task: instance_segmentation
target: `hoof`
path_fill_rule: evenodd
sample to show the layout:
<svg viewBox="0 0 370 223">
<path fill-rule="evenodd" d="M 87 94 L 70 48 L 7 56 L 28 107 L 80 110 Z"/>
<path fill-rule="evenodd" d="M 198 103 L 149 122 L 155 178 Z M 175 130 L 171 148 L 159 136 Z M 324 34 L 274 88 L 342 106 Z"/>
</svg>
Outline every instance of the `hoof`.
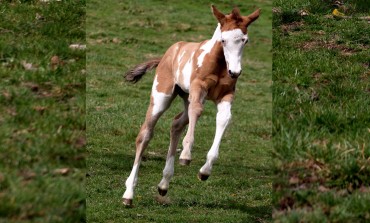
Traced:
<svg viewBox="0 0 370 223">
<path fill-rule="evenodd" d="M 165 196 L 167 194 L 167 190 L 162 189 L 159 187 L 158 186 L 158 191 L 161 196 Z"/>
<path fill-rule="evenodd" d="M 189 165 L 191 161 L 192 160 L 183 159 L 179 159 L 180 166 L 181 165 L 186 166 L 190 166 Z"/>
<path fill-rule="evenodd" d="M 123 198 L 123 204 L 127 207 L 132 207 L 132 199 L 129 199 Z"/>
<path fill-rule="evenodd" d="M 199 180 L 204 181 L 206 181 L 209 177 L 209 175 L 205 175 L 199 172 L 197 176 Z"/>
</svg>

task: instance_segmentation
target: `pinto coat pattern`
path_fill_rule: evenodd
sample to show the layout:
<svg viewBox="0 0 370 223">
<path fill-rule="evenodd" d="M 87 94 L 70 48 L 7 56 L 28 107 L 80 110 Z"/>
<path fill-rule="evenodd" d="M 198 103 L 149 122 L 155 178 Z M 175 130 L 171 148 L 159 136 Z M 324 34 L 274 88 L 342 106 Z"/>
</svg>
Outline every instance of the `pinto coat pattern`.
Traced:
<svg viewBox="0 0 370 223">
<path fill-rule="evenodd" d="M 126 181 L 126 190 L 123 196 L 123 203 L 131 207 L 134 194 L 134 189 L 137 184 L 139 167 L 143 153 L 153 135 L 154 126 L 160 117 L 170 105 L 174 98 L 178 95 L 183 99 L 184 111 L 178 114 L 173 121 L 170 136 L 170 143 L 162 179 L 158 185 L 159 194 L 163 196 L 167 193 L 170 181 L 174 173 L 174 166 L 176 150 L 181 134 L 188 124 L 188 129 L 182 143 L 183 147 L 179 161 L 181 165 L 189 165 L 191 160 L 191 151 L 193 146 L 195 125 L 203 110 L 203 104 L 205 100 L 212 100 L 217 106 L 216 129 L 214 141 L 208 153 L 206 162 L 201 168 L 198 174 L 199 180 L 207 180 L 211 173 L 213 164 L 217 160 L 222 136 L 231 118 L 231 106 L 233 101 L 237 79 L 241 73 L 241 59 L 244 47 L 248 40 L 247 27 L 259 17 L 260 10 L 258 9 L 248 16 L 242 16 L 238 8 L 234 8 L 230 15 L 225 15 L 212 5 L 212 12 L 218 21 L 218 25 L 211 39 L 199 43 L 187 42 L 178 42 L 171 46 L 166 52 L 162 58 L 154 59 L 138 65 L 126 73 L 125 77 L 127 81 L 136 83 L 149 70 L 157 67 L 152 88 L 151 97 L 145 120 L 136 139 L 136 154 L 134 163 L 131 173 Z"/>
</svg>

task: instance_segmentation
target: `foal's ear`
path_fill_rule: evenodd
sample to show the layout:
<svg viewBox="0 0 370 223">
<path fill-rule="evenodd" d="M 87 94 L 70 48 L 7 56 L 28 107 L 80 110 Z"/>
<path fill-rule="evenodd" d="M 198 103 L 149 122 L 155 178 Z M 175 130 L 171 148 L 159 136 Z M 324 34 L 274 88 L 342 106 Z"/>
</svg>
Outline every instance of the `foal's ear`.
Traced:
<svg viewBox="0 0 370 223">
<path fill-rule="evenodd" d="M 221 25 L 222 26 L 225 22 L 225 15 L 222 13 L 212 4 L 211 6 L 213 15 L 214 15 Z"/>
<path fill-rule="evenodd" d="M 235 6 L 231 13 L 232 18 L 235 20 L 240 21 L 242 20 L 242 15 L 241 17 L 240 10 L 236 7 Z"/>
<path fill-rule="evenodd" d="M 260 13 L 261 9 L 258 9 L 254 11 L 254 12 L 247 16 L 243 16 L 243 19 L 246 27 L 247 26 L 249 25 L 257 19 L 259 18 Z"/>
</svg>

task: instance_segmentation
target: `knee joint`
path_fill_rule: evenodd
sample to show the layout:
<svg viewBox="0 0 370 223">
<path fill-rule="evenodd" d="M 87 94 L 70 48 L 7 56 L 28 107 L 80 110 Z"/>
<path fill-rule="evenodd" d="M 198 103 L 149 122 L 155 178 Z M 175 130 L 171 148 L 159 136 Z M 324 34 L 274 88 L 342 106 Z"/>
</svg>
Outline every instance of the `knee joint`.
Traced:
<svg viewBox="0 0 370 223">
<path fill-rule="evenodd" d="M 196 115 L 198 117 L 200 116 L 203 110 L 203 105 L 201 103 L 197 102 L 198 103 L 194 103 L 190 106 L 189 111 Z"/>
<path fill-rule="evenodd" d="M 223 126 L 229 125 L 228 124 L 231 119 L 231 113 L 229 112 L 223 112 L 225 113 L 221 113 L 217 114 L 217 123 L 218 123 Z"/>
</svg>

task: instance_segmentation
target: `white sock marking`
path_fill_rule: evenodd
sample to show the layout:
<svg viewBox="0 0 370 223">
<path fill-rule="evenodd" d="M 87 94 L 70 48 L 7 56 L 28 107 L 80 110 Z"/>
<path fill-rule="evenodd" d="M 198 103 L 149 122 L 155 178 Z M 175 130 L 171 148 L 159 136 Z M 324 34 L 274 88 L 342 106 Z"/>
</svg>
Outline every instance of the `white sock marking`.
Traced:
<svg viewBox="0 0 370 223">
<path fill-rule="evenodd" d="M 137 184 L 137 178 L 139 167 L 140 162 L 134 165 L 129 177 L 128 178 L 126 181 L 126 190 L 124 194 L 123 193 L 123 198 L 128 199 L 132 199 L 134 195 L 134 189 Z"/>
<path fill-rule="evenodd" d="M 219 148 L 222 137 L 225 130 L 228 125 L 231 118 L 231 103 L 227 101 L 222 101 L 217 105 L 218 111 L 216 119 L 216 132 L 214 140 L 212 146 L 207 155 L 207 160 L 203 167 L 200 170 L 201 173 L 206 175 L 210 175 L 211 173 L 213 163 L 216 161 L 219 155 Z"/>
<path fill-rule="evenodd" d="M 167 190 L 169 186 L 169 183 L 174 173 L 174 162 L 175 158 L 174 156 L 170 156 L 166 161 L 166 163 L 165 167 L 163 171 L 163 177 L 161 181 L 158 186 L 160 188 L 164 190 Z"/>
</svg>

